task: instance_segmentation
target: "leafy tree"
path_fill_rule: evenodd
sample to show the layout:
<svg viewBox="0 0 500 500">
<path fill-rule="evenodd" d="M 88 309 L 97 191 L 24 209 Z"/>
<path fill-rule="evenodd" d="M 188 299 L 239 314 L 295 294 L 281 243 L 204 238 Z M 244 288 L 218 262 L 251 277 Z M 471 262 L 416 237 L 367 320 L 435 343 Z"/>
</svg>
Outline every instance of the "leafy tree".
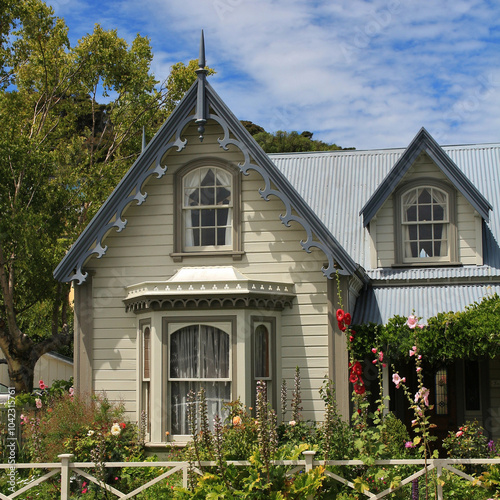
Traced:
<svg viewBox="0 0 500 500">
<path fill-rule="evenodd" d="M 343 148 L 335 144 L 328 144 L 322 141 L 312 139 L 313 133 L 305 131 L 300 134 L 295 131 L 290 132 L 282 131 L 278 131 L 274 134 L 262 130 L 256 132 L 253 136 L 266 153 L 298 152 L 319 151 L 327 151 L 349 149 L 355 148 Z M 252 133 L 257 125 L 253 127 L 246 127 Z"/>
<path fill-rule="evenodd" d="M 69 345 L 71 341 L 71 310 L 69 306 L 69 285 L 56 283 L 51 273 L 71 243 L 87 224 L 139 153 L 143 127 L 151 136 L 168 114 L 170 107 L 195 79 L 196 61 L 175 68 L 165 85 L 159 85 L 150 72 L 152 52 L 148 39 L 138 35 L 130 46 L 113 30 L 107 31 L 96 25 L 94 31 L 84 37 L 72 48 L 69 42 L 67 25 L 41 0 L 0 0 L 0 124 L 2 131 L 0 143 L 0 347 L 7 361 L 11 383 L 18 392 L 32 391 L 34 366 L 38 358 L 46 352 Z"/>
</svg>

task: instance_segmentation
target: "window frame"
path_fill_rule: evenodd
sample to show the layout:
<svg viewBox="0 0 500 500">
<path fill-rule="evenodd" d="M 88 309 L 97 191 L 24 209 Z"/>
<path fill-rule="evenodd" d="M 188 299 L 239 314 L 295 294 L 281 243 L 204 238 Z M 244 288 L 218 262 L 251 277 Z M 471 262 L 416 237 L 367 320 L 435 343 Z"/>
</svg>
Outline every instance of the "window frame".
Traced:
<svg viewBox="0 0 500 500">
<path fill-rule="evenodd" d="M 174 195 L 175 218 L 174 219 L 174 252 L 170 254 L 175 262 L 180 262 L 187 257 L 204 256 L 219 256 L 223 255 L 232 256 L 233 260 L 241 260 L 243 253 L 241 246 L 241 174 L 237 168 L 228 163 L 216 158 L 208 157 L 201 160 L 195 160 L 185 165 L 176 172 L 174 184 L 175 188 Z M 232 221 L 231 244 L 220 248 L 216 248 L 212 246 L 185 247 L 184 237 L 184 215 L 185 211 L 183 206 L 184 194 L 183 179 L 195 170 L 209 167 L 219 168 L 231 175 L 232 185 Z"/>
<path fill-rule="evenodd" d="M 266 382 L 267 394 L 268 401 L 278 414 L 277 401 L 277 359 L 276 336 L 276 317 L 272 316 L 251 316 L 251 398 L 252 406 L 255 407 L 256 401 L 256 395 L 257 381 L 262 380 Z M 270 376 L 263 379 L 256 377 L 255 373 L 256 353 L 256 329 L 263 324 L 268 329 L 269 337 L 269 344 Z"/>
<path fill-rule="evenodd" d="M 170 383 L 178 381 L 207 382 L 213 381 L 220 382 L 230 382 L 230 388 L 231 400 L 236 399 L 237 389 L 237 354 L 236 349 L 237 335 L 236 330 L 237 320 L 237 316 L 206 316 L 202 317 L 162 317 L 162 347 L 163 351 L 162 388 L 163 399 L 162 434 L 164 441 L 185 442 L 191 439 L 189 435 L 180 434 L 172 435 L 172 419 Z M 196 325 L 206 325 L 215 327 L 229 334 L 229 378 L 205 379 L 182 379 L 170 377 L 170 338 L 172 334 L 180 329 Z"/>
<path fill-rule="evenodd" d="M 395 266 L 416 267 L 459 265 L 458 256 L 458 243 L 456 223 L 456 191 L 448 184 L 434 179 L 424 178 L 420 178 L 401 186 L 394 194 L 394 213 L 395 255 Z M 410 190 L 414 189 L 427 188 L 425 187 L 436 188 L 447 194 L 448 200 L 448 221 L 444 223 L 447 227 L 448 257 L 427 257 L 405 258 L 404 254 L 405 236 L 405 225 L 403 222 L 403 196 Z"/>
<path fill-rule="evenodd" d="M 146 426 L 145 433 L 145 437 L 146 441 L 150 441 L 151 435 L 151 384 L 152 362 L 152 323 L 151 318 L 146 318 L 139 321 L 138 336 L 139 361 L 138 366 L 138 391 L 139 395 L 138 402 L 138 417 L 139 421 L 142 421 L 142 412 L 146 410 L 145 422 Z M 145 336 L 146 330 L 149 330 L 149 377 L 145 377 Z"/>
</svg>

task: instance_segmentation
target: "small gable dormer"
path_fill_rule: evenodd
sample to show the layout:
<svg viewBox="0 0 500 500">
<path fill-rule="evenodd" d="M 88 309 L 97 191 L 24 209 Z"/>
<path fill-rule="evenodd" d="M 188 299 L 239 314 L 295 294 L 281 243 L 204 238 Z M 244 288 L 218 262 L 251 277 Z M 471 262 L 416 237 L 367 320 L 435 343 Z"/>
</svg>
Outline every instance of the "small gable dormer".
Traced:
<svg viewBox="0 0 500 500">
<path fill-rule="evenodd" d="M 372 245 L 372 267 L 414 267 L 472 265 L 482 265 L 482 239 L 483 221 L 488 222 L 491 205 L 423 127 L 359 213 L 363 218 L 363 223 L 370 233 Z"/>
</svg>

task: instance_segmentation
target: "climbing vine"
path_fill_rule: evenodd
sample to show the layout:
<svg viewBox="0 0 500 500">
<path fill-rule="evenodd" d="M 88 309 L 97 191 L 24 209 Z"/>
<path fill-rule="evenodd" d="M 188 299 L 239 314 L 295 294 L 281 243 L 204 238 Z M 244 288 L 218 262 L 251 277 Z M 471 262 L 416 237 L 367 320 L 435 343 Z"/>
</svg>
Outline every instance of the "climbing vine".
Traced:
<svg viewBox="0 0 500 500">
<path fill-rule="evenodd" d="M 461 312 L 453 312 L 439 313 L 435 316 L 428 319 L 427 324 L 419 334 L 419 349 L 429 362 L 451 361 L 459 359 L 475 359 L 486 356 L 494 357 L 500 354 L 500 297 L 496 294 L 484 298 L 481 302 L 475 302 Z M 383 326 L 372 323 L 363 325 L 353 325 L 352 329 L 356 332 L 352 341 L 352 348 L 357 357 L 361 359 L 370 353 L 371 348 L 376 344 L 383 346 L 384 352 L 393 360 L 406 358 L 413 345 L 413 332 L 407 324 L 408 317 L 395 315 Z"/>
</svg>

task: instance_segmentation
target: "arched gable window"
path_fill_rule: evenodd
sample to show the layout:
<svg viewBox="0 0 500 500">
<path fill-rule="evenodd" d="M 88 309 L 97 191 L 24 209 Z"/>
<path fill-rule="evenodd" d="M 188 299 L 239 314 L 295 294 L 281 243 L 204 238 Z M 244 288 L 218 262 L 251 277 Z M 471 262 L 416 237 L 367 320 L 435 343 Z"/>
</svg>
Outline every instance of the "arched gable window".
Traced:
<svg viewBox="0 0 500 500">
<path fill-rule="evenodd" d="M 227 171 L 218 167 L 202 167 L 194 170 L 185 175 L 182 180 L 183 190 L 183 202 L 182 206 L 184 231 L 183 240 L 185 250 L 209 248 L 216 249 L 232 248 L 233 206 L 233 196 L 232 175 Z"/>
<path fill-rule="evenodd" d="M 171 256 L 178 261 L 187 256 L 200 254 L 207 255 L 231 254 L 236 259 L 241 259 L 239 216 L 240 191 L 239 175 L 237 169 L 215 159 L 207 159 L 202 161 L 198 160 L 182 169 L 177 173 L 176 189 L 177 203 L 175 253 Z"/>
<path fill-rule="evenodd" d="M 397 216 L 401 229 L 396 234 L 398 262 L 410 264 L 449 263 L 456 261 L 456 234 L 454 222 L 454 192 L 445 186 L 434 182 L 420 182 L 399 191 L 396 197 Z"/>
</svg>

